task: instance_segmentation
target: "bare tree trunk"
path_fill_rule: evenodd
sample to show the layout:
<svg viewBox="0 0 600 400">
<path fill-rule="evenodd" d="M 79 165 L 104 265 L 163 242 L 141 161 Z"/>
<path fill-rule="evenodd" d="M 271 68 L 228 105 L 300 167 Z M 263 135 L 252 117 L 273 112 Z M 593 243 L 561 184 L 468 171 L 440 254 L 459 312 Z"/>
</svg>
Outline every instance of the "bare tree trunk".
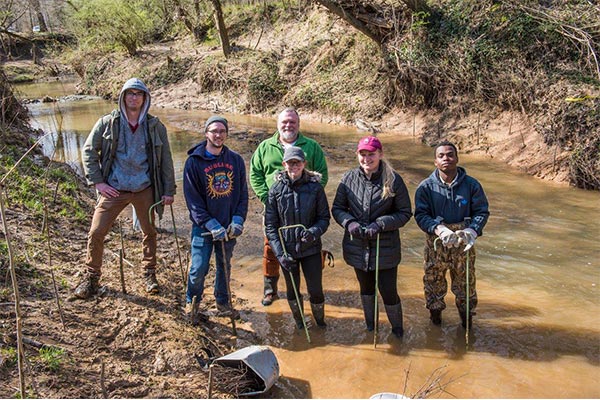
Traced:
<svg viewBox="0 0 600 400">
<path fill-rule="evenodd" d="M 48 30 L 46 22 L 43 14 L 41 8 L 40 1 L 38 0 L 29 0 L 30 7 L 32 8 L 37 18 L 39 27 L 40 28 L 40 32 L 47 32 Z"/>
<path fill-rule="evenodd" d="M 414 12 L 426 12 L 430 13 L 430 9 L 427 5 L 425 0 L 402 0 L 405 5 L 411 10 Z"/>
<path fill-rule="evenodd" d="M 374 32 L 365 24 L 346 11 L 339 3 L 335 1 L 323 0 L 316 0 L 316 2 L 322 5 L 334 14 L 338 16 L 344 20 L 352 26 L 371 39 L 380 46 L 382 41 L 378 34 Z"/>
<path fill-rule="evenodd" d="M 227 29 L 224 21 L 222 9 L 221 5 L 220 0 L 211 0 L 215 10 L 215 17 L 219 34 L 221 41 L 222 49 L 225 57 L 227 58 L 231 52 Z"/>
</svg>

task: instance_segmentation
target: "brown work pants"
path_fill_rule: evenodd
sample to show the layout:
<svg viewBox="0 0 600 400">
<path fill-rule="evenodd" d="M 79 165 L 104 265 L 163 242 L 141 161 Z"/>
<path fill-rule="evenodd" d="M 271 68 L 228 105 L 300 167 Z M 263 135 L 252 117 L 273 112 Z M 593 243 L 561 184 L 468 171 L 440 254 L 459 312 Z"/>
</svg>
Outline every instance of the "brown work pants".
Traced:
<svg viewBox="0 0 600 400">
<path fill-rule="evenodd" d="M 263 271 L 264 295 L 272 293 L 277 294 L 278 290 L 277 288 L 277 284 L 280 274 L 280 267 L 279 262 L 273 252 L 270 246 L 267 238 L 265 236 L 264 240 L 263 259 Z"/>
<path fill-rule="evenodd" d="M 147 270 L 154 270 L 156 267 L 157 234 L 154 225 L 154 218 L 150 219 L 148 212 L 153 203 L 153 192 L 152 187 L 139 192 L 121 192 L 119 196 L 115 198 L 107 198 L 100 196 L 93 215 L 91 227 L 88 236 L 86 263 L 87 268 L 90 273 L 100 275 L 102 264 L 104 244 L 105 237 L 111 228 L 114 222 L 125 207 L 130 204 L 134 206 L 143 234 L 143 239 L 142 243 L 143 255 L 142 265 Z"/>
</svg>

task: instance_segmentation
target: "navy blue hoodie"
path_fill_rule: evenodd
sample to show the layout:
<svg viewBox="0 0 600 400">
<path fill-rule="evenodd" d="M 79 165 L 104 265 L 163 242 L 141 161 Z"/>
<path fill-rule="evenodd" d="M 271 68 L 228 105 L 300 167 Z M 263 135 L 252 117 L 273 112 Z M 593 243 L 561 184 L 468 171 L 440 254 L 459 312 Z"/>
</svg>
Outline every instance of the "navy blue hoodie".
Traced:
<svg viewBox="0 0 600 400">
<path fill-rule="evenodd" d="M 489 216 L 488 201 L 481 185 L 478 181 L 467 174 L 464 168 L 458 166 L 458 174 L 456 180 L 450 185 L 442 184 L 437 169 L 427 178 L 420 183 L 415 194 L 415 219 L 419 227 L 428 234 L 433 234 L 436 227 L 443 218 L 443 223 L 450 224 L 463 222 L 466 217 L 471 218 L 470 224 L 464 228 L 473 228 L 480 237 Z"/>
<path fill-rule="evenodd" d="M 246 219 L 248 207 L 248 190 L 246 178 L 246 169 L 244 161 L 240 155 L 224 145 L 220 154 L 213 158 L 206 156 L 206 140 L 188 150 L 188 158 L 185 163 L 183 179 L 184 194 L 189 211 L 191 220 L 194 224 L 203 228 L 206 222 L 213 218 L 217 219 L 222 226 L 227 228 L 234 215 Z"/>
</svg>

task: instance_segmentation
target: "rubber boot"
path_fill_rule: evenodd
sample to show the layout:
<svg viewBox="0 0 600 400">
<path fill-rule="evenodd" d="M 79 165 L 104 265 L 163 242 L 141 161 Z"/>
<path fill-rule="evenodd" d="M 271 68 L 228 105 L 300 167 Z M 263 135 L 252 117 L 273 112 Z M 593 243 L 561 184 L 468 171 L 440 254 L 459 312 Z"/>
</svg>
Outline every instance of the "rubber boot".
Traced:
<svg viewBox="0 0 600 400">
<path fill-rule="evenodd" d="M 466 311 L 459 311 L 459 313 L 461 320 L 462 327 L 466 329 L 467 324 L 466 317 Z M 468 320 L 469 328 L 470 330 L 472 327 L 472 317 L 474 313 L 470 313 Z"/>
<path fill-rule="evenodd" d="M 403 327 L 403 320 L 402 305 L 400 301 L 397 305 L 385 305 L 387 315 L 392 327 L 392 333 L 398 338 L 402 337 L 404 332 Z"/>
<path fill-rule="evenodd" d="M 441 325 L 442 321 L 442 310 L 430 310 L 430 318 L 431 322 L 435 325 Z"/>
<path fill-rule="evenodd" d="M 374 311 L 376 296 L 374 295 L 361 295 L 361 299 L 363 308 L 364 316 L 367 329 L 370 332 L 374 330 L 375 318 L 375 309 Z"/>
<path fill-rule="evenodd" d="M 297 329 L 302 329 L 304 328 L 301 311 L 297 301 L 295 300 L 288 300 L 288 301 Z"/>
<path fill-rule="evenodd" d="M 327 325 L 324 320 L 324 302 L 320 303 L 312 303 L 311 301 L 311 308 L 313 316 L 317 325 L 318 326 L 323 328 L 327 326 Z"/>
</svg>

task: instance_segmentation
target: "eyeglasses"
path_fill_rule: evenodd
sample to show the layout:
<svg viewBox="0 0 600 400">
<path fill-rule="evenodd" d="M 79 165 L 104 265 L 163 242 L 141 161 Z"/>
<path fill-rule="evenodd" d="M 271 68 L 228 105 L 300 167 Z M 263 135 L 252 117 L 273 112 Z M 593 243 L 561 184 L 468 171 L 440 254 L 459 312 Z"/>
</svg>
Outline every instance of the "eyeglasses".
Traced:
<svg viewBox="0 0 600 400">
<path fill-rule="evenodd" d="M 135 91 L 137 92 L 131 91 L 127 91 L 126 94 L 126 96 L 131 97 L 142 97 L 144 96 L 144 92 L 142 91 Z"/>
<path fill-rule="evenodd" d="M 225 135 L 227 134 L 227 130 L 223 129 L 219 130 L 209 130 L 206 132 L 215 135 Z"/>
</svg>

